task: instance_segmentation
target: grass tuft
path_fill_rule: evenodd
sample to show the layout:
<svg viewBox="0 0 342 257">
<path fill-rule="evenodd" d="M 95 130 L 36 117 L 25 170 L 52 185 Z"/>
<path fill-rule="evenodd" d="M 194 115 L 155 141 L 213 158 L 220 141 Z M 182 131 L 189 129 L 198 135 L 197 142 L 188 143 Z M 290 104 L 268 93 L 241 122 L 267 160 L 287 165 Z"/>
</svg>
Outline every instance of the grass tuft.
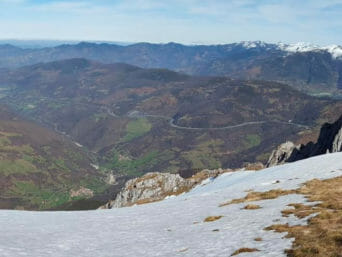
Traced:
<svg viewBox="0 0 342 257">
<path fill-rule="evenodd" d="M 249 204 L 247 205 L 242 209 L 249 210 L 254 210 L 262 208 L 258 205 L 253 204 Z"/>
<path fill-rule="evenodd" d="M 205 221 L 203 222 L 213 222 L 222 218 L 224 216 L 209 216 L 203 220 Z"/>
<path fill-rule="evenodd" d="M 243 198 L 238 199 L 234 199 L 228 202 L 221 204 L 220 207 L 226 206 L 228 205 L 241 203 L 255 201 L 266 200 L 271 199 L 275 199 L 281 196 L 298 193 L 297 192 L 297 190 L 288 190 L 274 189 L 276 190 L 272 190 L 265 192 L 250 192 Z"/>
<path fill-rule="evenodd" d="M 255 248 L 241 248 L 237 250 L 230 256 L 235 256 L 242 253 L 248 253 L 260 251 L 261 250 L 259 250 Z"/>
</svg>

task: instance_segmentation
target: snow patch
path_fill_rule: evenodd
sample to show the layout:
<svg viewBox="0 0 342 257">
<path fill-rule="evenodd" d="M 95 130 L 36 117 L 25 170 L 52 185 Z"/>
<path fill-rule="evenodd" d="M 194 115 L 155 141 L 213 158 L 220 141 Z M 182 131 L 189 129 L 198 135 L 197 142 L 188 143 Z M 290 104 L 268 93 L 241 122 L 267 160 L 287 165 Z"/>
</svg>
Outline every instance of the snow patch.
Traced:
<svg viewBox="0 0 342 257">
<path fill-rule="evenodd" d="M 329 52 L 333 57 L 334 58 L 336 59 L 342 57 L 342 46 L 336 45 L 329 45 L 331 46 L 327 46 L 323 48 L 325 50 Z"/>
<path fill-rule="evenodd" d="M 95 164 L 92 164 L 91 162 L 90 166 L 97 170 L 99 170 L 99 165 Z"/>
<path fill-rule="evenodd" d="M 342 57 L 342 46 L 336 45 L 323 46 L 323 47 L 316 45 L 308 43 L 300 42 L 301 43 L 290 44 L 278 43 L 278 46 L 280 50 L 292 53 L 299 52 L 325 51 L 331 54 L 331 56 L 335 59 Z"/>
<path fill-rule="evenodd" d="M 243 41 L 238 44 L 242 45 L 244 48 L 249 49 L 259 47 L 266 47 L 266 43 L 261 41 Z"/>
</svg>

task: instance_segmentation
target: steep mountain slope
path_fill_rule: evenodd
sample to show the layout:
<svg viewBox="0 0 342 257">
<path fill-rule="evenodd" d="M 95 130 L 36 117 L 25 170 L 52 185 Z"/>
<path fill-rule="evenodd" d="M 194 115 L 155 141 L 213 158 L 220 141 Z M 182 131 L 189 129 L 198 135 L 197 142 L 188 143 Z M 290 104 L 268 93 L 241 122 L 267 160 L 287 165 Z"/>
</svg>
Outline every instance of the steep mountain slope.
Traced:
<svg viewBox="0 0 342 257">
<path fill-rule="evenodd" d="M 17 67 L 32 64 L 74 58 L 85 58 L 106 63 L 113 63 L 122 62 L 146 68 L 165 68 L 194 75 L 217 75 L 243 79 L 274 80 L 287 83 L 295 87 L 311 93 L 332 93 L 342 87 L 342 63 L 341 58 L 342 48 L 338 46 L 321 47 L 302 44 L 289 45 L 281 44 L 269 44 L 262 42 L 243 42 L 231 44 L 204 46 L 186 46 L 174 43 L 164 44 L 154 44 L 142 43 L 125 46 L 106 44 L 82 43 L 75 45 L 63 45 L 55 47 L 39 49 L 22 49 L 7 45 L 0 46 L 0 67 Z"/>
<path fill-rule="evenodd" d="M 286 85 L 269 82 L 233 80 L 221 77 L 193 77 L 166 70 L 144 69 L 124 64 L 102 64 L 82 59 L 71 59 L 62 61 L 25 67 L 6 72 L 0 78 L 4 96 L 1 101 L 10 105 L 19 112 L 53 128 L 60 133 L 66 133 L 90 150 L 98 153 L 103 157 L 100 163 L 102 169 L 119 174 L 135 176 L 152 171 L 161 171 L 178 172 L 182 169 L 199 170 L 206 168 L 231 167 L 241 167 L 244 162 L 253 162 L 257 160 L 265 160 L 265 154 L 286 139 L 296 140 L 303 137 L 299 132 L 318 127 L 322 122 L 335 120 L 342 109 L 341 102 L 311 97 L 292 89 Z"/>
<path fill-rule="evenodd" d="M 103 192 L 108 186 L 105 181 L 105 176 L 91 166 L 92 162 L 91 158 L 75 144 L 63 137 L 45 128 L 40 127 L 33 123 L 24 120 L 0 106 L 0 209 L 24 208 L 27 209 L 46 209 L 57 208 L 64 204 L 68 204 L 72 201 L 91 198 L 95 195 Z M 89 200 L 88 204 L 88 208 L 96 208 L 101 202 L 95 203 Z"/>
<path fill-rule="evenodd" d="M 286 233 L 276 233 L 270 230 L 270 226 L 299 229 L 305 235 L 305 231 L 311 231 L 306 220 L 322 216 L 314 212 L 320 211 L 325 206 L 316 202 L 308 202 L 304 195 L 302 184 L 308 181 L 315 182 L 320 180 L 342 176 L 342 153 L 333 153 L 259 171 L 241 171 L 224 174 L 213 180 L 208 180 L 188 193 L 167 199 L 161 202 L 118 209 L 81 212 L 36 212 L 0 211 L 0 227 L 3 232 L 0 238 L 0 252 L 2 256 L 11 257 L 23 255 L 63 257 L 76 255 L 81 257 L 92 256 L 200 256 L 230 256 L 241 253 L 241 256 L 286 256 L 285 250 L 292 247 L 294 239 L 286 237 Z M 323 241 L 331 256 L 338 256 L 340 248 L 340 224 L 331 230 L 334 234 L 323 229 L 317 231 L 322 241 L 329 232 L 329 241 Z M 297 242 L 295 250 L 299 252 L 296 256 L 327 256 L 317 248 L 308 248 Z M 316 209 L 311 212 L 298 214 L 293 206 L 303 206 L 310 210 L 313 205 Z M 336 209 L 330 209 L 323 218 L 328 222 L 334 214 Z M 294 211 L 298 216 L 290 215 Z M 341 218 L 335 216 L 337 222 Z M 310 238 L 310 232 L 306 236 Z"/>
</svg>

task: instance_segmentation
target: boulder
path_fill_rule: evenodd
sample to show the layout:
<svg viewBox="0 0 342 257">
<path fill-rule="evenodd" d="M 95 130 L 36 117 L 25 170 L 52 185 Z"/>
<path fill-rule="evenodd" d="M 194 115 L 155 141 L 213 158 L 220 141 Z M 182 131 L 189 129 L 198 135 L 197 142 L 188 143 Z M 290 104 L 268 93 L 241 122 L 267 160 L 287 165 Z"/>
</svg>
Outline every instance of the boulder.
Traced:
<svg viewBox="0 0 342 257">
<path fill-rule="evenodd" d="M 202 170 L 191 177 L 186 179 L 177 174 L 153 172 L 145 174 L 144 176 L 127 181 L 124 187 L 114 200 L 99 208 L 102 209 L 106 209 L 122 207 L 153 202 L 161 200 L 168 196 L 174 195 L 178 195 L 191 189 L 196 185 L 200 183 L 204 180 L 211 177 L 215 177 L 222 173 L 226 172 L 231 170 L 216 169 L 218 170 Z"/>
</svg>

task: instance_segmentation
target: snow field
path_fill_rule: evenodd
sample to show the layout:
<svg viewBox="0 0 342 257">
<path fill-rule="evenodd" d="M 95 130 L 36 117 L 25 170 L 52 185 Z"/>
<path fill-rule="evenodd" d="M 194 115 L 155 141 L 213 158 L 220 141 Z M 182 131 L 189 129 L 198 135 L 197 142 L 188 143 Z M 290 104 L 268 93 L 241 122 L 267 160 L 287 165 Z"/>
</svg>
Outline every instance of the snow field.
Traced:
<svg viewBox="0 0 342 257">
<path fill-rule="evenodd" d="M 71 256 L 86 257 L 95 256 L 104 257 L 165 256 L 197 256 L 210 257 L 229 256 L 241 247 L 256 248 L 261 251 L 250 253 L 242 253 L 237 256 L 285 256 L 284 250 L 291 247 L 293 239 L 284 238 L 285 234 L 263 230 L 273 224 L 306 224 L 306 219 L 298 219 L 292 215 L 283 218 L 281 212 L 291 203 L 306 203 L 305 196 L 294 194 L 282 196 L 272 200 L 265 200 L 248 203 L 260 205 L 261 209 L 251 210 L 242 209 L 247 203 L 236 204 L 220 207 L 219 205 L 230 200 L 244 197 L 249 190 L 258 191 L 268 191 L 274 189 L 294 189 L 300 187 L 302 183 L 314 179 L 326 179 L 342 175 L 342 153 L 334 153 L 311 158 L 298 162 L 270 168 L 259 171 L 240 171 L 232 173 L 226 173 L 215 179 L 209 179 L 189 192 L 176 197 L 171 197 L 160 202 L 118 209 L 74 212 L 54 212 L 0 211 L 0 257 L 11 257 L 27 256 L 38 257 L 46 256 L 61 257 L 67 257 Z M 202 222 L 206 217 L 222 215 L 222 219 L 212 222 Z M 263 241 L 254 241 L 256 237 L 261 237 Z"/>
</svg>

